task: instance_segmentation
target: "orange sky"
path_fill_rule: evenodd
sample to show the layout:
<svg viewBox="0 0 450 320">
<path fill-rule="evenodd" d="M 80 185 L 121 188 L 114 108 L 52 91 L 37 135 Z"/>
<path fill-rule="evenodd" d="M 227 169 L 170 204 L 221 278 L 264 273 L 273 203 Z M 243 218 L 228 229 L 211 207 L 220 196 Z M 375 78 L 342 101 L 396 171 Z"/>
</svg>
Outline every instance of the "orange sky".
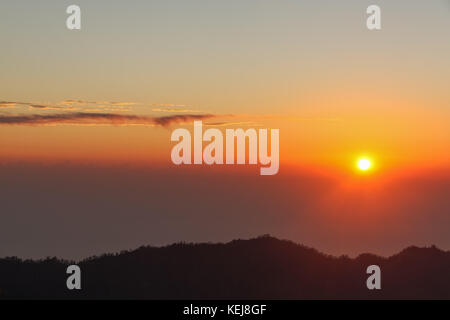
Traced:
<svg viewBox="0 0 450 320">
<path fill-rule="evenodd" d="M 310 4 L 285 1 L 279 3 L 263 2 L 256 4 L 235 2 L 204 7 L 201 3 L 173 6 L 161 2 L 136 4 L 131 15 L 122 15 L 130 10 L 124 3 L 105 11 L 102 6 L 82 1 L 79 5 L 89 13 L 81 32 L 71 32 L 58 24 L 61 5 L 56 6 L 50 1 L 30 5 L 27 10 L 15 3 L 2 4 L 7 15 L 2 20 L 1 37 L 8 46 L 2 50 L 0 82 L 0 117 L 61 114 L 69 115 L 77 112 L 159 117 L 185 114 L 214 115 L 203 122 L 223 122 L 232 127 L 280 128 L 280 163 L 328 167 L 346 170 L 360 154 L 371 154 L 379 168 L 449 166 L 450 134 L 447 123 L 450 118 L 450 64 L 448 58 L 450 54 L 448 6 L 441 2 L 400 1 L 382 5 L 386 20 L 383 29 L 372 33 L 365 26 L 365 4 L 353 0 L 345 3 Z M 98 121 L 81 125 L 33 126 L 0 124 L 0 156 L 5 159 L 92 160 L 150 163 L 170 161 L 170 133 L 180 122 L 168 127 L 135 127 L 136 121 L 126 120 L 120 127 L 106 126 Z M 33 51 L 27 50 L 31 42 L 35 44 Z M 28 15 L 35 9 L 37 15 Z"/>
<path fill-rule="evenodd" d="M 79 0 L 84 19 L 82 30 L 76 32 L 65 29 L 65 4 L 46 0 L 27 4 L 11 1 L 0 3 L 0 35 L 3 45 L 0 58 L 0 197 L 3 204 L 0 243 L 11 244 L 7 251 L 50 255 L 63 252 L 63 247 L 53 247 L 56 239 L 68 235 L 66 244 L 80 255 L 151 243 L 166 243 L 177 240 L 210 241 L 268 233 L 310 244 L 328 252 L 341 253 L 371 250 L 387 253 L 412 243 L 437 243 L 450 249 L 448 191 L 450 163 L 450 36 L 450 13 L 444 1 L 403 0 L 383 2 L 383 30 L 371 32 L 365 26 L 365 1 L 215 1 L 205 6 L 203 1 L 140 1 L 131 6 L 123 1 L 107 8 L 98 2 Z M 205 127 L 280 129 L 280 174 L 263 178 L 259 174 L 259 165 L 252 167 L 225 166 L 209 168 L 175 167 L 171 161 L 171 131 L 182 126 L 192 130 L 193 120 L 202 120 Z M 372 169 L 363 174 L 356 169 L 356 161 L 365 156 L 372 161 Z M 84 244 L 78 247 L 77 230 L 85 230 Z M 23 241 L 12 233 L 20 230 L 25 236 Z"/>
</svg>

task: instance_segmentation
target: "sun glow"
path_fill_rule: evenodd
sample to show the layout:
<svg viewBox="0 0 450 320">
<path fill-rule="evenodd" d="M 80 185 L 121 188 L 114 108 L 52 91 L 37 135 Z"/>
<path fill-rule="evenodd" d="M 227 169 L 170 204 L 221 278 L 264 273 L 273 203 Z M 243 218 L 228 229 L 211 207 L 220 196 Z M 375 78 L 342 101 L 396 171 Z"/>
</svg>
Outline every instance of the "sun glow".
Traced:
<svg viewBox="0 0 450 320">
<path fill-rule="evenodd" d="M 365 158 L 358 160 L 358 168 L 361 170 L 366 171 L 370 169 L 371 165 L 371 164 L 370 160 L 369 160 Z"/>
</svg>

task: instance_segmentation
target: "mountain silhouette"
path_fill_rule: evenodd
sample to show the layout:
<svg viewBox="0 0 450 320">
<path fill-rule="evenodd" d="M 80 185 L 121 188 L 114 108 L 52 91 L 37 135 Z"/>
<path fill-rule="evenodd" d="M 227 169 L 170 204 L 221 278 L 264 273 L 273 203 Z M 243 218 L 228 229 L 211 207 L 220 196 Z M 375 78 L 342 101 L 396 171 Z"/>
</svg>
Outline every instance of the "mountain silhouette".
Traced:
<svg viewBox="0 0 450 320">
<path fill-rule="evenodd" d="M 74 262 L 52 258 L 36 261 L 13 258 L 0 259 L 0 299 L 7 299 L 450 299 L 450 254 L 435 247 L 422 248 L 410 247 L 393 256 L 386 258 L 370 254 L 363 254 L 353 259 L 346 256 L 336 257 L 323 254 L 314 249 L 268 236 L 247 240 L 235 240 L 225 244 L 193 244 L 179 243 L 163 247 L 141 247 L 135 250 L 89 258 L 77 263 L 81 267 L 82 290 L 68 290 L 66 286 L 66 268 Z M 378 265 L 381 269 L 381 290 L 369 290 L 366 286 L 367 275 L 366 270 L 369 265 Z"/>
</svg>

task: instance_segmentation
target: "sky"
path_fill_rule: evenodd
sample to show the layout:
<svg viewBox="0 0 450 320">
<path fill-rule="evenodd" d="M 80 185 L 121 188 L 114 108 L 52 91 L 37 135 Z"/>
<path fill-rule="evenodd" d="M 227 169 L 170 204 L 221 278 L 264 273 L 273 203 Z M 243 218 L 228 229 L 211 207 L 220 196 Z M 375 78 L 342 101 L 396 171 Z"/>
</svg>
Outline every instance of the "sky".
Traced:
<svg viewBox="0 0 450 320">
<path fill-rule="evenodd" d="M 36 258 L 51 255 L 77 258 L 150 244 L 161 245 L 178 241 L 225 241 L 268 233 L 299 242 L 332 254 L 356 254 L 367 251 L 389 255 L 409 245 L 436 245 L 450 250 L 448 193 L 450 181 L 450 60 L 450 2 L 445 0 L 348 1 L 249 1 L 47 1 L 32 2 L 19 0 L 0 3 L 0 175 L 1 222 L 0 227 L 0 256 L 13 255 Z M 176 166 L 171 163 L 171 132 L 178 127 L 192 128 L 193 120 L 202 120 L 206 126 L 221 128 L 276 128 L 280 130 L 280 172 L 274 177 L 261 177 L 256 167 Z M 66 8 L 73 3 L 81 6 L 82 28 L 78 32 L 66 29 Z M 366 28 L 366 7 L 375 3 L 381 7 L 382 30 L 370 31 Z M 374 166 L 364 175 L 354 167 L 360 157 L 370 157 Z"/>
</svg>

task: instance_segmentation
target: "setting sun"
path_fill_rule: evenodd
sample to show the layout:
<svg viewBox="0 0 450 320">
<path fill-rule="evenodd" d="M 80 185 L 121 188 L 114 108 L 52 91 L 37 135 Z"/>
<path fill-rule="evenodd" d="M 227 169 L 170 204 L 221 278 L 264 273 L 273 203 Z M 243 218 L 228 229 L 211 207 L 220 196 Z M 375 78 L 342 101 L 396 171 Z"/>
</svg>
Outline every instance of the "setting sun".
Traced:
<svg viewBox="0 0 450 320">
<path fill-rule="evenodd" d="M 365 159 L 360 159 L 358 162 L 358 168 L 361 170 L 365 171 L 369 169 L 370 169 L 371 165 L 371 162 L 367 159 L 363 158 Z"/>
</svg>

